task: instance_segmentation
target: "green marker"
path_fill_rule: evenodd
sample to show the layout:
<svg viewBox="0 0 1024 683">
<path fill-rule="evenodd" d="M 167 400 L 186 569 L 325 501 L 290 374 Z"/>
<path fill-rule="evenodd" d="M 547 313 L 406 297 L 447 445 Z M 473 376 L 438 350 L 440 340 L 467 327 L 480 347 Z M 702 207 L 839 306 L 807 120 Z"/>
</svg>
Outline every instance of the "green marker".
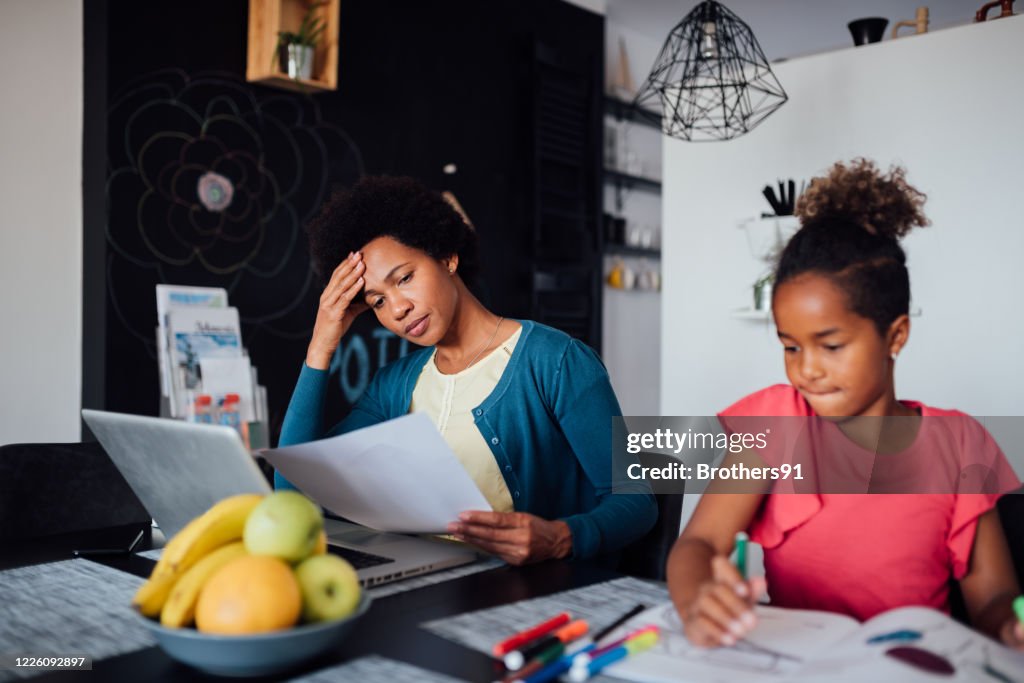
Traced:
<svg viewBox="0 0 1024 683">
<path fill-rule="evenodd" d="M 743 580 L 747 580 L 747 546 L 749 538 L 745 532 L 739 530 L 735 537 L 735 542 L 736 562 L 737 568 Z M 1021 613 L 1018 610 L 1018 617 Z"/>
<path fill-rule="evenodd" d="M 1024 624 L 1024 595 L 1019 595 L 1013 602 L 1013 608 L 1016 614 L 1018 621 Z"/>
</svg>

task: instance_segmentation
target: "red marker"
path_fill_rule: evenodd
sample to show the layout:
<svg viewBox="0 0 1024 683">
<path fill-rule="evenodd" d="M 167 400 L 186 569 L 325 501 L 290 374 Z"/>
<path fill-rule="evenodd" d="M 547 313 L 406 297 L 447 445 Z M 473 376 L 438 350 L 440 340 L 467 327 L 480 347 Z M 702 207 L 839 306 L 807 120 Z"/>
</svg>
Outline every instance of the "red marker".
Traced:
<svg viewBox="0 0 1024 683">
<path fill-rule="evenodd" d="M 568 623 L 571 618 L 569 613 L 563 612 L 552 618 L 528 629 L 522 631 L 495 645 L 492 651 L 495 657 L 502 657 L 507 653 L 515 649 L 547 634 Z"/>
<path fill-rule="evenodd" d="M 584 620 L 578 620 L 559 628 L 551 635 L 539 639 L 527 645 L 508 652 L 504 658 L 505 665 L 510 670 L 514 671 L 522 668 L 527 661 L 540 657 L 554 646 L 559 644 L 564 645 L 583 636 L 589 629 L 588 623 Z M 557 656 L 562 656 L 560 651 Z M 542 664 L 548 664 L 545 660 Z"/>
</svg>

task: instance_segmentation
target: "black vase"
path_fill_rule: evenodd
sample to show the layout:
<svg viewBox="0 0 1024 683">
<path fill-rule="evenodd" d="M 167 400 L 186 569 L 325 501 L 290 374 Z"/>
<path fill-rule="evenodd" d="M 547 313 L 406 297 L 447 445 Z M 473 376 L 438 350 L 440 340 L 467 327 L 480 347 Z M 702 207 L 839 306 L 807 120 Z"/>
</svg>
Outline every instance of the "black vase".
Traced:
<svg viewBox="0 0 1024 683">
<path fill-rule="evenodd" d="M 872 43 L 880 42 L 883 36 L 886 27 L 888 23 L 888 19 L 877 17 L 856 20 L 848 23 L 848 27 L 852 36 L 856 46 Z"/>
</svg>

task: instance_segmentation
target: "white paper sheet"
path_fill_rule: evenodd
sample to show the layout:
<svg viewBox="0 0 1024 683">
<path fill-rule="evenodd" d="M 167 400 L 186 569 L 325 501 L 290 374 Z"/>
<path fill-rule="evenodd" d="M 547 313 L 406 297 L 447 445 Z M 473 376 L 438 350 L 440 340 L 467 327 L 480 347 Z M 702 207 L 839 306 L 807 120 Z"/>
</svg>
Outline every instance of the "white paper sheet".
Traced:
<svg viewBox="0 0 1024 683">
<path fill-rule="evenodd" d="M 383 531 L 410 533 L 444 533 L 449 522 L 456 520 L 459 512 L 466 510 L 491 510 L 490 506 L 427 415 L 414 413 L 347 434 L 304 444 L 263 451 L 264 457 L 286 478 L 305 493 L 331 511 L 364 526 Z"/>
<path fill-rule="evenodd" d="M 686 638 L 673 605 L 666 603 L 653 608 L 630 620 L 628 625 L 620 628 L 621 635 L 632 629 L 650 624 L 657 625 L 661 630 L 661 639 L 651 650 L 608 668 L 607 673 L 614 677 L 637 681 L 664 683 L 688 682 L 731 683 L 741 680 L 745 683 L 760 683 L 785 679 L 802 668 L 809 654 L 833 644 L 846 634 L 856 630 L 858 623 L 849 617 L 818 612 L 758 606 L 759 624 L 747 638 L 732 648 L 703 649 L 692 646 Z"/>
</svg>

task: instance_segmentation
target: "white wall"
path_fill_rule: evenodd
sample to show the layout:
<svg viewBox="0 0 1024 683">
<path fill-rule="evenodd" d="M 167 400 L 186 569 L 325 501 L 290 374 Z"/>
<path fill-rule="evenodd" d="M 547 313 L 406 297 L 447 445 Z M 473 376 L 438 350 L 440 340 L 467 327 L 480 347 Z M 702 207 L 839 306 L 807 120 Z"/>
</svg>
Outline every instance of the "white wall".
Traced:
<svg viewBox="0 0 1024 683">
<path fill-rule="evenodd" d="M 0 346 L 0 444 L 29 441 L 76 441 L 80 438 L 79 415 L 81 387 L 82 197 L 83 16 L 81 0 L 3 0 L 0 11 L 0 91 L 4 94 L 0 115 L 0 324 L 3 329 Z"/>
<path fill-rule="evenodd" d="M 624 415 L 647 416 L 659 415 L 660 395 L 660 367 L 659 362 L 661 342 L 660 307 L 660 293 L 636 290 L 624 291 L 605 286 L 603 297 L 603 317 L 602 358 L 608 370 L 610 379 Z M 636 270 L 655 268 L 659 265 L 646 259 L 625 258 L 626 266 Z"/>
<path fill-rule="evenodd" d="M 751 255 L 737 220 L 768 209 L 759 189 L 778 178 L 811 178 L 836 161 L 864 155 L 886 166 L 895 161 L 907 166 L 910 181 L 930 196 L 925 208 L 934 225 L 906 238 L 914 305 L 923 309 L 897 365 L 897 395 L 981 415 L 1024 415 L 1024 214 L 1022 210 L 1024 131 L 1019 113 L 1024 110 L 1024 18 L 1016 17 L 785 62 L 772 66 L 791 100 L 748 135 L 732 141 L 695 144 L 665 138 L 664 290 L 662 316 L 662 413 L 668 415 L 704 415 L 720 409 L 751 391 L 785 379 L 781 349 L 769 324 L 730 318 L 730 311 L 750 304 L 749 287 L 763 267 Z"/>
</svg>

